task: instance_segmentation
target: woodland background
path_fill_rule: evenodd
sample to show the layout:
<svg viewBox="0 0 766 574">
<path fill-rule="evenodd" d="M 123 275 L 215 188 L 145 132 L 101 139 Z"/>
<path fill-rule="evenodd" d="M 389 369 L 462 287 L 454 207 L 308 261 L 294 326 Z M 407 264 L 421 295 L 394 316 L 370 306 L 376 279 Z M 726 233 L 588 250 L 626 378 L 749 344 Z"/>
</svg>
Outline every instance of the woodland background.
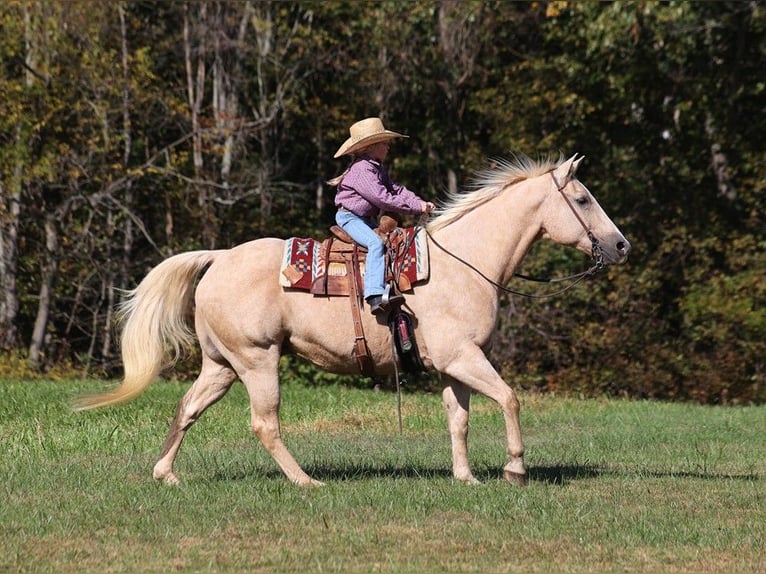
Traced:
<svg viewBox="0 0 766 574">
<path fill-rule="evenodd" d="M 506 295 L 492 359 L 510 384 L 529 389 L 590 396 L 604 394 L 731 404 L 764 402 L 766 362 L 766 151 L 766 11 L 761 1 L 631 2 L 386 1 L 367 2 L 3 0 L 0 13 L 0 369 L 10 375 L 67 372 L 108 377 L 120 375 L 112 313 L 121 289 L 131 288 L 161 259 L 184 250 L 228 247 L 260 236 L 324 235 L 333 217 L 332 192 L 323 182 L 345 169 L 345 162 L 331 159 L 353 121 L 373 114 L 383 117 L 387 126 L 412 136 L 396 144 L 389 162 L 393 177 L 437 203 L 447 189 L 461 188 L 492 157 L 585 154 L 579 175 L 634 245 L 629 264 L 602 273 L 563 295 L 537 301 Z M 542 243 L 527 257 L 522 272 L 558 276 L 585 269 L 589 261 L 578 253 Z M 548 287 L 515 281 L 512 287 L 540 294 Z"/>
</svg>

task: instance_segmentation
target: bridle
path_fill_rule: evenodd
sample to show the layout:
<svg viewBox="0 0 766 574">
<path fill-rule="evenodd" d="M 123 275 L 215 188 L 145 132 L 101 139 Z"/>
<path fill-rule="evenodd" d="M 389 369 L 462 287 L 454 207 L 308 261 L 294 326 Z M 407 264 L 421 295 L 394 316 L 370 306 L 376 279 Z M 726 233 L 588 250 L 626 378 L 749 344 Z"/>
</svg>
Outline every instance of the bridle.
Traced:
<svg viewBox="0 0 766 574">
<path fill-rule="evenodd" d="M 594 262 L 591 274 L 605 267 L 606 266 L 603 259 L 603 252 L 598 240 L 592 232 L 589 226 L 587 225 L 564 192 L 564 190 L 573 178 L 568 176 L 563 185 L 559 185 L 552 170 L 550 174 L 554 184 L 573 214 L 585 231 L 592 245 L 591 255 Z"/>
<path fill-rule="evenodd" d="M 503 292 L 533 299 L 541 299 L 557 295 L 567 291 L 575 286 L 583 280 L 591 276 L 606 267 L 603 255 L 603 251 L 597 239 L 564 192 L 564 190 L 572 179 L 569 175 L 561 186 L 558 182 L 552 169 L 550 174 L 554 184 L 575 217 L 585 231 L 592 245 L 591 254 L 594 264 L 588 269 L 579 273 L 560 278 L 539 278 L 517 273 L 513 273 L 515 276 L 525 280 L 542 283 L 556 283 L 571 281 L 569 285 L 555 291 L 543 294 L 531 294 L 515 290 L 498 283 L 485 275 L 481 270 L 445 248 L 434 238 L 424 225 L 419 222 L 417 226 L 425 229 L 426 234 L 436 247 L 472 270 L 489 283 Z"/>
</svg>

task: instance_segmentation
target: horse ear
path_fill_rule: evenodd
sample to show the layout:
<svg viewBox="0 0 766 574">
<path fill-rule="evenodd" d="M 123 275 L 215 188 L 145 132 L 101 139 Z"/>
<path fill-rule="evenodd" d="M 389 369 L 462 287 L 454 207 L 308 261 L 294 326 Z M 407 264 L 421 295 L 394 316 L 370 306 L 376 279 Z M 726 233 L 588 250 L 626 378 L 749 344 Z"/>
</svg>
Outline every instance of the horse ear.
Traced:
<svg viewBox="0 0 766 574">
<path fill-rule="evenodd" d="M 554 174 L 557 180 L 562 184 L 568 180 L 574 172 L 573 167 L 574 161 L 575 163 L 576 154 L 567 160 L 561 163 L 555 170 Z"/>
<path fill-rule="evenodd" d="M 572 165 L 571 174 L 569 175 L 574 176 L 579 166 L 579 165 L 584 158 L 584 156 L 581 156 L 575 160 Z M 575 156 L 577 155 L 576 153 Z"/>
</svg>

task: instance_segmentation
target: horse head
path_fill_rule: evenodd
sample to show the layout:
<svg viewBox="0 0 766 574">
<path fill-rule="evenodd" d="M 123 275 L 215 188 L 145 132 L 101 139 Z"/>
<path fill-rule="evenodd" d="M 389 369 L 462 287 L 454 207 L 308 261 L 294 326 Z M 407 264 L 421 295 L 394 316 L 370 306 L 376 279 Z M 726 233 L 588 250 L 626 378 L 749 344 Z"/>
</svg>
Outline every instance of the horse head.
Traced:
<svg viewBox="0 0 766 574">
<path fill-rule="evenodd" d="M 549 172 L 551 193 L 547 194 L 542 207 L 543 223 L 542 222 L 543 236 L 563 245 L 572 246 L 599 259 L 605 264 L 621 264 L 626 261 L 631 245 L 598 203 L 588 189 L 576 177 L 576 172 L 583 157 L 576 154 Z"/>
</svg>

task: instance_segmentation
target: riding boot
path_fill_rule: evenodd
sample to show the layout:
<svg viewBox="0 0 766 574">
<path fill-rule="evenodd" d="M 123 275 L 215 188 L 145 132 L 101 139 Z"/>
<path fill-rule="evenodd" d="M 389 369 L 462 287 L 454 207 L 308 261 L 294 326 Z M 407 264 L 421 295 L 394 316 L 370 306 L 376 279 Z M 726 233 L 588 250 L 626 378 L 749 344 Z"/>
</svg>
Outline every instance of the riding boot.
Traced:
<svg viewBox="0 0 766 574">
<path fill-rule="evenodd" d="M 370 307 L 370 311 L 373 315 L 377 315 L 386 313 L 396 306 L 404 303 L 405 299 L 402 295 L 394 294 L 387 297 L 383 295 L 374 295 L 365 299 Z"/>
</svg>

